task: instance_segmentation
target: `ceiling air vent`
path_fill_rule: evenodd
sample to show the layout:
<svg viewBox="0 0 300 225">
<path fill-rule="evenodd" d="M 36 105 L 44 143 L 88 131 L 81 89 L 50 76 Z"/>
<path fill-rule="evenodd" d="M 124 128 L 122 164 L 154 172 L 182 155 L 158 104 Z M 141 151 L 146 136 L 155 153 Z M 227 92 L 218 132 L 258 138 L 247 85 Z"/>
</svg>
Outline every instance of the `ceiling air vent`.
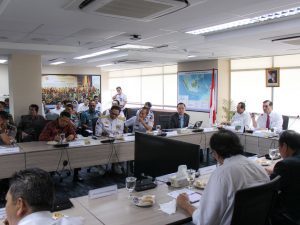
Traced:
<svg viewBox="0 0 300 225">
<path fill-rule="evenodd" d="M 149 21 L 177 11 L 187 7 L 189 4 L 188 0 L 126 0 L 71 0 L 64 8 L 68 10 L 72 10 L 81 11 L 88 13 L 120 18 L 131 19 L 142 21 Z"/>
<path fill-rule="evenodd" d="M 124 59 L 126 60 L 119 60 L 114 63 L 117 64 L 135 64 L 148 63 L 152 61 L 140 60 L 128 60 Z"/>
</svg>

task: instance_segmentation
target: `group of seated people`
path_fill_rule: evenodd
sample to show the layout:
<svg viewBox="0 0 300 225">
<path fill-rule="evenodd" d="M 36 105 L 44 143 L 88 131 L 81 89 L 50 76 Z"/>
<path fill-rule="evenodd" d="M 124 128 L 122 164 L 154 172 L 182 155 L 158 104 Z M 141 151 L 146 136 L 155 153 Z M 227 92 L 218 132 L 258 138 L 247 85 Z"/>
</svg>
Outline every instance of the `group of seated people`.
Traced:
<svg viewBox="0 0 300 225">
<path fill-rule="evenodd" d="M 252 123 L 252 127 L 256 129 L 270 129 L 278 132 L 282 131 L 283 127 L 283 118 L 280 114 L 273 111 L 273 102 L 269 100 L 265 100 L 264 102 L 263 100 L 263 113 L 261 114 L 256 118 L 255 114 L 251 112 L 251 114 L 246 111 L 246 106 L 244 102 L 239 102 L 237 105 L 236 109 L 237 109 L 231 120 L 228 124 L 235 126 L 240 126 L 246 129 L 250 129 L 251 127 L 251 121 Z"/>
</svg>

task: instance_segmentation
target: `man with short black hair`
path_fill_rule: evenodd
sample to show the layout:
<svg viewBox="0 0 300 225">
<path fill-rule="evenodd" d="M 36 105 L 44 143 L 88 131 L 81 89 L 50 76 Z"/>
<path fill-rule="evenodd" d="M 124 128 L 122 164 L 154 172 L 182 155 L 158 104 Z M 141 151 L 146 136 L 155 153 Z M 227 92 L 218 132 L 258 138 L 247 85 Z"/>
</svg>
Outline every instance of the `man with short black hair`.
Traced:
<svg viewBox="0 0 300 225">
<path fill-rule="evenodd" d="M 250 126 L 251 118 L 249 113 L 244 110 L 246 110 L 246 106 L 244 102 L 239 102 L 237 105 L 236 109 L 237 109 L 236 113 L 234 115 L 231 120 L 231 125 L 236 126 L 241 126 L 243 128 L 248 128 L 249 130 Z"/>
<path fill-rule="evenodd" d="M 87 130 L 94 131 L 93 122 L 94 118 L 95 120 L 101 116 L 101 111 L 100 113 L 97 109 L 96 111 L 96 102 L 93 100 L 92 99 L 89 103 L 89 109 L 85 111 L 81 114 L 81 125 L 83 130 L 89 129 Z"/>
<path fill-rule="evenodd" d="M 45 171 L 41 169 L 35 168 L 18 171 L 11 177 L 9 189 L 6 195 L 6 207 L 5 205 L 7 219 L 4 222 L 5 225 L 60 225 L 58 224 L 70 225 L 75 223 L 79 225 L 83 224 L 82 219 L 78 218 L 68 218 L 54 219 L 49 211 L 52 209 L 54 198 L 54 184 L 49 174 Z"/>
<path fill-rule="evenodd" d="M 55 120 L 48 123 L 43 130 L 39 137 L 39 141 L 61 141 L 61 137 L 60 134 L 64 133 L 65 135 L 66 141 L 71 141 L 75 139 L 76 137 L 76 133 L 74 125 L 71 123 L 70 118 L 70 113 L 64 111 L 60 114 L 59 118 Z"/>
<path fill-rule="evenodd" d="M 273 102 L 269 100 L 265 100 L 263 103 L 263 109 L 264 113 L 259 116 L 256 122 L 255 117 L 253 114 L 251 116 L 254 128 L 265 129 L 274 129 L 279 132 L 282 130 L 283 119 L 281 114 L 274 112 L 273 111 Z"/>
<path fill-rule="evenodd" d="M 10 186 L 6 196 L 6 213 L 7 215 L 6 224 L 13 225 L 47 225 L 52 224 L 56 221 L 52 217 L 51 213 L 49 212 L 52 208 L 54 196 L 54 185 L 49 174 L 41 169 L 28 169 L 15 173 L 10 180 Z"/>
<path fill-rule="evenodd" d="M 278 162 L 277 162 L 273 169 L 266 169 L 271 175 L 271 180 L 277 176 L 281 176 L 280 185 L 280 192 L 277 205 L 275 208 L 275 212 L 273 215 L 273 219 L 272 224 L 277 225 L 282 225 L 280 224 L 288 225 L 292 221 L 297 222 L 297 224 L 300 224 L 300 163 L 300 134 L 292 130 L 288 130 L 283 132 L 280 136 L 279 141 L 279 150 L 281 157 L 284 159 Z M 287 221 L 289 217 L 291 221 Z"/>
<path fill-rule="evenodd" d="M 170 121 L 169 129 L 170 128 L 181 128 L 188 127 L 189 123 L 190 116 L 186 113 L 185 112 L 186 107 L 184 103 L 181 102 L 177 104 L 177 112 L 171 116 Z"/>
<path fill-rule="evenodd" d="M 119 101 L 121 110 L 124 110 L 125 106 L 127 102 L 127 96 L 122 92 L 122 88 L 119 86 L 117 87 L 116 88 L 117 94 L 115 94 L 112 98 L 112 100 L 117 100 Z"/>
<path fill-rule="evenodd" d="M 20 121 L 18 125 L 18 139 L 23 142 L 38 141 L 40 133 L 41 133 L 46 123 L 44 116 L 38 115 L 39 106 L 35 104 L 31 104 L 29 107 L 29 114 L 27 115 L 22 115 Z"/>
<path fill-rule="evenodd" d="M 234 205 L 234 200 L 236 191 L 252 186 L 269 182 L 269 177 L 262 167 L 255 162 L 243 156 L 243 146 L 241 145 L 239 137 L 231 131 L 227 130 L 221 130 L 218 132 L 213 134 L 210 140 L 210 145 L 213 157 L 215 158 L 220 166 L 212 173 L 203 193 L 198 209 L 190 204 L 188 196 L 184 194 L 179 195 L 177 199 L 177 204 L 191 215 L 193 219 L 193 223 L 199 225 L 207 224 L 222 225 L 230 225 L 232 217 Z"/>
<path fill-rule="evenodd" d="M 96 108 L 95 109 L 100 112 L 102 112 L 102 106 L 100 102 L 99 101 L 99 96 L 95 95 L 94 98 L 94 100 L 96 104 Z"/>
<path fill-rule="evenodd" d="M 62 105 L 62 102 L 60 101 L 59 100 L 56 104 L 55 108 L 49 111 L 54 114 L 60 115 L 60 113 L 64 111 L 64 109 Z"/>
</svg>

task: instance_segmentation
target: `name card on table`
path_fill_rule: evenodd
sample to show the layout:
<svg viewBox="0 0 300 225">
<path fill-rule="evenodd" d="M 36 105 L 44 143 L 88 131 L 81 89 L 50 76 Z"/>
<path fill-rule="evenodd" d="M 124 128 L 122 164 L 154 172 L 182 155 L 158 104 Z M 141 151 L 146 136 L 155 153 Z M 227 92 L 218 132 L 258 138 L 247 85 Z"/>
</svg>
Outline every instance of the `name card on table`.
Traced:
<svg viewBox="0 0 300 225">
<path fill-rule="evenodd" d="M 9 154 L 16 153 L 20 152 L 20 151 L 19 147 L 6 147 L 0 146 L 0 155 L 3 154 Z"/>
<path fill-rule="evenodd" d="M 116 194 L 117 192 L 117 185 L 113 185 L 105 187 L 92 190 L 90 190 L 88 194 L 90 199 L 94 199 L 110 195 Z"/>
</svg>

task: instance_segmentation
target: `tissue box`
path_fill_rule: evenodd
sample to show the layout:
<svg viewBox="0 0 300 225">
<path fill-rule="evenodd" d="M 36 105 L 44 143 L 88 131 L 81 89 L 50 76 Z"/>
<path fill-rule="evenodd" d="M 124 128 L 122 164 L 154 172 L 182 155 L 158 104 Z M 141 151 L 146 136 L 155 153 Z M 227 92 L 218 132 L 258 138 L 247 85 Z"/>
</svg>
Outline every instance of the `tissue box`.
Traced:
<svg viewBox="0 0 300 225">
<path fill-rule="evenodd" d="M 188 185 L 189 183 L 187 179 L 188 178 L 183 177 L 179 178 L 176 178 L 176 176 L 174 176 L 170 178 L 171 186 L 174 187 L 184 187 Z"/>
</svg>

